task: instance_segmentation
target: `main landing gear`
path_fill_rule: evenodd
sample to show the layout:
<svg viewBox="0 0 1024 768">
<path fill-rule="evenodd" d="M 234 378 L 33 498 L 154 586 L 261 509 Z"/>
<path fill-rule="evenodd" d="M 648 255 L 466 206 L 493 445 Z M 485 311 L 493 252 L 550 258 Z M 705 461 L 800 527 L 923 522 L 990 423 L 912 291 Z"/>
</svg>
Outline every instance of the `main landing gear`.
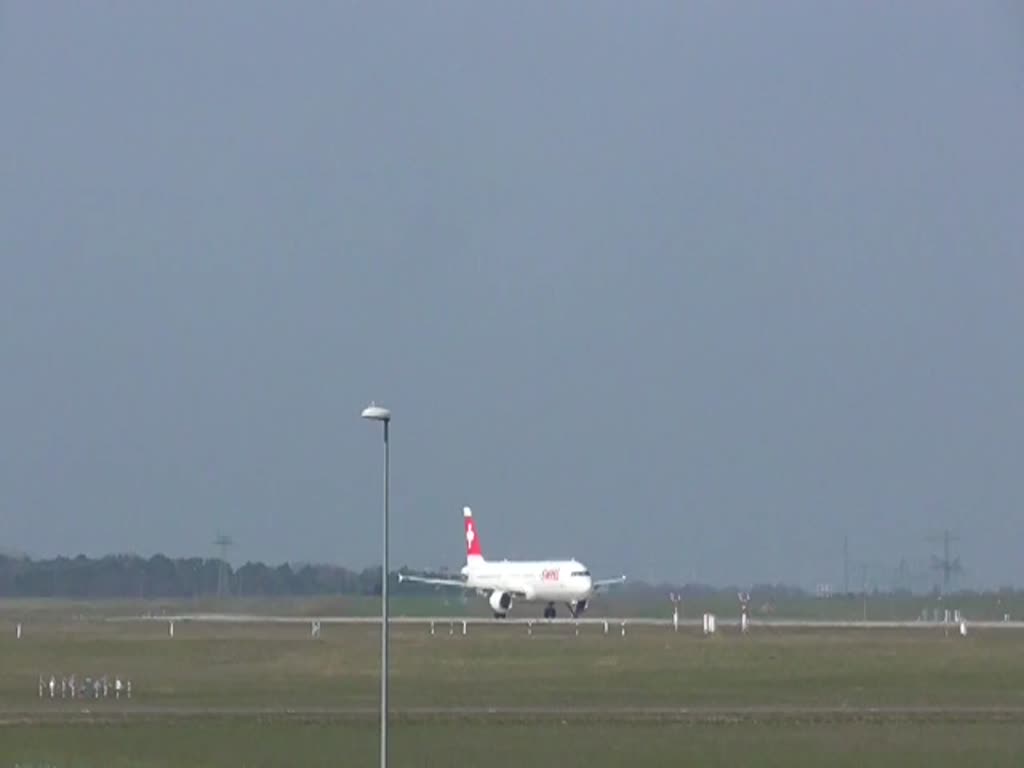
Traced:
<svg viewBox="0 0 1024 768">
<path fill-rule="evenodd" d="M 574 619 L 579 617 L 584 611 L 587 605 L 587 601 L 586 599 L 568 603 L 568 607 L 571 615 Z"/>
<path fill-rule="evenodd" d="M 587 600 L 581 600 L 570 602 L 566 604 L 572 618 L 579 618 L 584 611 L 587 605 Z M 557 614 L 554 602 L 549 602 L 544 609 L 543 614 L 543 619 L 555 619 Z"/>
</svg>

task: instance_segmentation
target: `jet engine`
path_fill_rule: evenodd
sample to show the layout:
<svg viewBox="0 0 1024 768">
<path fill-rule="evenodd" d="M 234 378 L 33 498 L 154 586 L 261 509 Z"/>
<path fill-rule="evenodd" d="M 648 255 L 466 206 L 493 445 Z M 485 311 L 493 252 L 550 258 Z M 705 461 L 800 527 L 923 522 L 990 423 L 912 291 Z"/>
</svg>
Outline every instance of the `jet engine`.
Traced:
<svg viewBox="0 0 1024 768">
<path fill-rule="evenodd" d="M 497 591 L 493 591 L 489 598 L 489 603 L 493 610 L 496 617 L 503 618 L 511 607 L 512 601 L 512 596 L 508 593 Z"/>
</svg>

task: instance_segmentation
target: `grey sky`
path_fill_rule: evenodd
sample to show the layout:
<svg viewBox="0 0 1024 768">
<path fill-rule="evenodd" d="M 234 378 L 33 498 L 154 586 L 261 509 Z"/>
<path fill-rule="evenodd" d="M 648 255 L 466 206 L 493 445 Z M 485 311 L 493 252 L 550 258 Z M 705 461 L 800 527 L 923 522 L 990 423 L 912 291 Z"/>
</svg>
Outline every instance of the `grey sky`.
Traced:
<svg viewBox="0 0 1024 768">
<path fill-rule="evenodd" d="M 324 560 L 360 567 L 379 562 L 380 434 L 357 415 L 372 397 L 393 408 L 394 559 L 417 567 L 461 563 L 460 506 L 474 505 L 486 555 L 511 557 L 576 555 L 602 573 L 739 583 L 760 580 L 840 583 L 842 534 L 849 533 L 852 557 L 875 561 L 879 579 L 903 557 L 918 564 L 934 549 L 924 537 L 952 525 L 973 583 L 1024 582 L 1024 344 L 1024 14 L 1015 3 L 371 3 L 281 2 L 0 4 L 0 546 L 39 554 L 126 551 L 207 554 L 218 526 L 238 540 L 233 559 Z"/>
</svg>

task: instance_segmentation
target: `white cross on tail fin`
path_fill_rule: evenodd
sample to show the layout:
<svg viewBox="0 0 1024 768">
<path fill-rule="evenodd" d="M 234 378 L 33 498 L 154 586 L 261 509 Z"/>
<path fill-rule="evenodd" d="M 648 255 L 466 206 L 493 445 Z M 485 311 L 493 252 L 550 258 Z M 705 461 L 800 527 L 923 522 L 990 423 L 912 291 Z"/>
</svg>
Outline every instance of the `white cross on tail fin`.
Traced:
<svg viewBox="0 0 1024 768">
<path fill-rule="evenodd" d="M 465 537 L 467 548 L 467 563 L 478 562 L 482 562 L 483 558 L 480 543 L 479 535 L 474 522 L 471 509 L 468 506 L 463 508 L 465 531 Z"/>
</svg>

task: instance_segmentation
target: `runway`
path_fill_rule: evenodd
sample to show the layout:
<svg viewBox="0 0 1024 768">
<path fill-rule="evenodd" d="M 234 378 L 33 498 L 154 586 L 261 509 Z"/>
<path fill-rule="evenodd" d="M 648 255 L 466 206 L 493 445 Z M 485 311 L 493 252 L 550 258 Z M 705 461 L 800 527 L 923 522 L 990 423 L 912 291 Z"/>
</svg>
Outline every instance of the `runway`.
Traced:
<svg viewBox="0 0 1024 768">
<path fill-rule="evenodd" d="M 626 627 L 703 628 L 703 619 L 679 619 L 677 623 L 670 618 L 620 617 L 601 617 L 541 619 L 528 617 L 497 619 L 482 617 L 440 616 L 415 617 L 396 616 L 389 618 L 389 624 L 421 626 L 468 628 L 481 626 L 494 627 L 514 626 L 521 627 L 549 626 L 586 627 L 600 627 L 606 631 L 621 630 Z M 259 625 L 287 624 L 354 625 L 380 625 L 380 616 L 297 616 L 218 613 L 191 613 L 187 614 L 107 617 L 106 622 L 142 622 Z M 747 622 L 751 632 L 757 629 L 856 630 L 931 630 L 947 628 L 953 631 L 958 629 L 958 624 L 923 620 L 902 621 L 871 620 L 861 621 L 770 618 L 757 618 Z M 969 629 L 989 629 L 1024 630 L 1024 621 L 964 621 Z M 738 617 L 716 617 L 717 627 L 737 629 L 741 626 Z"/>
</svg>

